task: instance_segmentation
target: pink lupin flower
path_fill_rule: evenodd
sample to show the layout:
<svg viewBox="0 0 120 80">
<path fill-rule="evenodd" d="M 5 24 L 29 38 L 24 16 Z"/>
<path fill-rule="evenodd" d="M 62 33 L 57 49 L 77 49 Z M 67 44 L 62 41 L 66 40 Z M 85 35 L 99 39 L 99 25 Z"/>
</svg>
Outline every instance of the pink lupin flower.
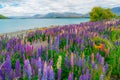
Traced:
<svg viewBox="0 0 120 80">
<path fill-rule="evenodd" d="M 43 73 L 42 80 L 47 80 L 47 64 L 46 60 L 44 64 Z"/>
<path fill-rule="evenodd" d="M 104 80 L 104 75 L 102 73 L 100 76 L 100 80 Z"/>
<path fill-rule="evenodd" d="M 43 72 L 45 73 L 47 68 L 47 62 L 45 60 Z"/>
<path fill-rule="evenodd" d="M 75 32 L 77 35 L 78 32 L 76 28 L 75 27 Z"/>
<path fill-rule="evenodd" d="M 92 61 L 90 62 L 94 63 L 94 53 L 92 53 L 91 57 Z"/>
<path fill-rule="evenodd" d="M 102 65 L 104 65 L 104 57 L 102 57 L 101 62 Z"/>
<path fill-rule="evenodd" d="M 74 53 L 71 53 L 71 65 L 73 68 L 74 64 Z"/>
<path fill-rule="evenodd" d="M 51 37 L 50 41 L 50 45 L 52 45 L 53 41 Z"/>
<path fill-rule="evenodd" d="M 26 56 L 32 56 L 33 50 L 33 45 L 30 45 L 30 43 L 27 43 L 26 46 Z"/>
</svg>

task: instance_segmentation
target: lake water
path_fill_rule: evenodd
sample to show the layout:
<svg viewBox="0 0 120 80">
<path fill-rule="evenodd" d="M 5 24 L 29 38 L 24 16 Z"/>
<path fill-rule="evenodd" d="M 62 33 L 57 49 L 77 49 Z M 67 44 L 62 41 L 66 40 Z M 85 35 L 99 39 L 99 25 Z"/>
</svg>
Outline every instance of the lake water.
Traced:
<svg viewBox="0 0 120 80">
<path fill-rule="evenodd" d="M 48 27 L 52 25 L 59 25 L 74 24 L 78 24 L 82 22 L 86 22 L 89 21 L 89 18 L 62 18 L 60 19 L 0 19 L 0 33 L 5 33 L 17 31 L 22 30 L 31 29 L 39 27 L 39 28 L 42 27 Z"/>
</svg>

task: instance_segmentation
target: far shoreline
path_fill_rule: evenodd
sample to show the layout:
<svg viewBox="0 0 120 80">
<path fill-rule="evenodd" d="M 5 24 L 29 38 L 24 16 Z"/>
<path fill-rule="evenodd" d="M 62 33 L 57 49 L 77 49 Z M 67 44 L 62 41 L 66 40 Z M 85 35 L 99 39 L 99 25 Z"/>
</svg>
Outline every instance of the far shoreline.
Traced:
<svg viewBox="0 0 120 80">
<path fill-rule="evenodd" d="M 44 17 L 42 18 L 5 18 L 8 19 L 75 19 L 79 18 L 77 19 L 84 18 L 91 18 L 89 17 L 58 17 L 54 18 L 48 17 L 49 18 Z M 0 19 L 0 20 L 4 20 L 2 19 Z"/>
</svg>

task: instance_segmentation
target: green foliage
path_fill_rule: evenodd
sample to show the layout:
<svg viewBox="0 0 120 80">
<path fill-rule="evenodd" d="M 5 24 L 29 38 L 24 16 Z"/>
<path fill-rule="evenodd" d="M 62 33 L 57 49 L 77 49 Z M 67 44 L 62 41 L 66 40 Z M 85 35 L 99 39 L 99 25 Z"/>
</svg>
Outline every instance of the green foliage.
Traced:
<svg viewBox="0 0 120 80">
<path fill-rule="evenodd" d="M 66 44 L 66 39 L 61 39 L 59 46 L 62 50 L 65 46 Z"/>
<path fill-rule="evenodd" d="M 45 41 L 47 36 L 46 35 L 45 33 L 41 34 L 37 34 L 34 36 L 28 36 L 27 39 L 28 42 L 31 42 L 35 40 L 40 40 Z M 33 33 L 29 33 L 29 35 L 35 34 Z"/>
<path fill-rule="evenodd" d="M 110 37 L 112 41 L 120 40 L 120 30 L 112 30 L 110 34 Z"/>
<path fill-rule="evenodd" d="M 105 44 L 107 48 L 113 49 L 114 47 L 114 46 L 111 41 L 107 40 L 109 39 L 105 39 L 98 37 L 94 38 L 93 37 L 93 41 L 94 41 L 98 43 L 104 43 Z"/>
<path fill-rule="evenodd" d="M 19 59 L 20 55 L 19 53 L 15 53 L 15 54 L 11 56 L 11 58 L 12 68 L 15 68 L 16 60 Z"/>
<path fill-rule="evenodd" d="M 112 12 L 109 8 L 105 9 L 101 7 L 94 7 L 90 13 L 90 20 L 93 21 L 98 21 L 105 20 L 109 20 L 115 17 L 115 14 L 113 13 Z"/>
<path fill-rule="evenodd" d="M 115 17 L 117 18 L 115 19 L 120 19 L 120 15 Z"/>
<path fill-rule="evenodd" d="M 1 55 L 0 56 L 0 62 L 4 62 L 5 58 L 5 56 Z"/>
<path fill-rule="evenodd" d="M 44 34 L 46 33 L 42 34 L 42 41 L 45 41 L 46 39 L 46 35 Z"/>
<path fill-rule="evenodd" d="M 116 79 L 120 77 L 120 72 L 119 74 L 120 68 L 120 62 L 119 64 L 120 57 L 120 53 L 119 55 L 120 51 L 120 47 L 119 46 L 117 47 L 113 50 L 110 51 L 109 61 L 108 59 L 107 61 L 110 65 L 111 67 L 112 65 L 112 77 L 113 77 Z M 117 78 L 115 78 L 115 77 L 116 77 Z"/>
<path fill-rule="evenodd" d="M 0 19 L 6 19 L 8 18 L 0 14 Z"/>
</svg>

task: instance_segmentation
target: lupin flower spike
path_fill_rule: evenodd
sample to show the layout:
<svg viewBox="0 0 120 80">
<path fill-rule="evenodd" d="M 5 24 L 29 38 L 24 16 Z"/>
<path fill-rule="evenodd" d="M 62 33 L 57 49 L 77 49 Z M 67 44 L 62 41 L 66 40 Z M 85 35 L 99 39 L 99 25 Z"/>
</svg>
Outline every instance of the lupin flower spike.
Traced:
<svg viewBox="0 0 120 80">
<path fill-rule="evenodd" d="M 82 60 L 84 60 L 84 53 L 82 53 Z"/>
<path fill-rule="evenodd" d="M 71 65 L 73 68 L 74 64 L 74 53 L 71 53 Z"/>
<path fill-rule="evenodd" d="M 61 69 L 62 57 L 63 56 L 59 56 L 58 58 L 57 65 L 57 69 Z"/>
<path fill-rule="evenodd" d="M 92 61 L 90 62 L 94 63 L 94 53 L 92 53 L 91 57 Z"/>
</svg>

